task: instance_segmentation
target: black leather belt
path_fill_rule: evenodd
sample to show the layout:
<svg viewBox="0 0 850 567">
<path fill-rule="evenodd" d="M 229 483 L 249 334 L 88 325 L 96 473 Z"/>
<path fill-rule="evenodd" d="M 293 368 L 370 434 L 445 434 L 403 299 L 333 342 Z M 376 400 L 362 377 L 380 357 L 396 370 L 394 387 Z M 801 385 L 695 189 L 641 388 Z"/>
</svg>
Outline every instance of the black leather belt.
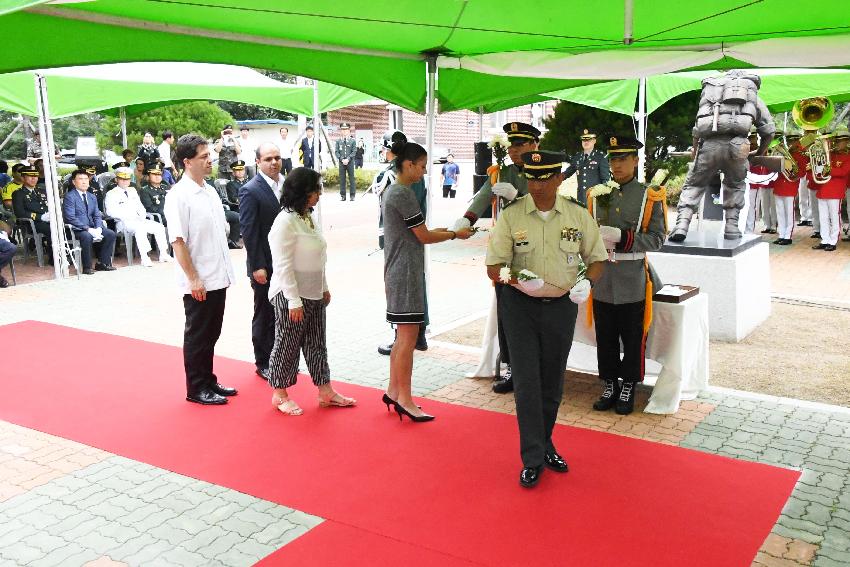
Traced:
<svg viewBox="0 0 850 567">
<path fill-rule="evenodd" d="M 513 286 L 508 287 L 525 298 L 539 303 L 545 304 L 549 304 L 559 302 L 569 298 L 569 292 L 568 292 L 561 296 L 557 297 L 537 297 L 526 294 L 520 290 Z"/>
</svg>

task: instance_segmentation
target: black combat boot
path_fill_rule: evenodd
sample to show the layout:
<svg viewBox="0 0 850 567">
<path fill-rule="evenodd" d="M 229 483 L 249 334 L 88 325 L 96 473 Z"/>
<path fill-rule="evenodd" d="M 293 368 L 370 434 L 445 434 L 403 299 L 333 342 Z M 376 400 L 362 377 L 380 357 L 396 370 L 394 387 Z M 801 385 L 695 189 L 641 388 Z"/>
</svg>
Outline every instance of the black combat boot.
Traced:
<svg viewBox="0 0 850 567">
<path fill-rule="evenodd" d="M 617 399 L 620 393 L 619 385 L 617 380 L 605 380 L 603 393 L 597 401 L 592 405 L 593 409 L 597 411 L 607 411 L 614 407 L 617 402 Z"/>
<path fill-rule="evenodd" d="M 634 411 L 635 386 L 635 382 L 626 382 L 624 381 L 618 397 L 617 396 L 615 412 L 620 415 L 628 415 Z"/>
<path fill-rule="evenodd" d="M 494 382 L 492 388 L 493 392 L 501 394 L 511 392 L 515 389 L 512 380 L 512 373 L 511 366 L 507 365 L 505 374 L 497 378 Z"/>
<path fill-rule="evenodd" d="M 378 346 L 378 353 L 382 355 L 390 355 L 397 335 L 397 329 L 394 329 L 394 339 L 390 343 L 381 345 Z"/>
</svg>

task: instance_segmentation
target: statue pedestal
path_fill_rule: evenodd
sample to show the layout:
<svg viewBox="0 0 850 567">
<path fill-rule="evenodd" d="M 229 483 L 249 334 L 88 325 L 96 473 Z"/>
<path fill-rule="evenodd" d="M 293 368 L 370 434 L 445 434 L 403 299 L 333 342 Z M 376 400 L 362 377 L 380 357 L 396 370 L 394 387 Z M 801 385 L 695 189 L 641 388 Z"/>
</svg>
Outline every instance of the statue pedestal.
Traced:
<svg viewBox="0 0 850 567">
<path fill-rule="evenodd" d="M 723 238 L 723 222 L 703 222 L 700 230 L 691 230 L 683 243 L 666 242 L 660 251 L 648 254 L 649 260 L 665 284 L 697 285 L 709 298 L 709 334 L 711 339 L 738 343 L 769 317 L 771 310 L 769 256 L 768 245 L 760 235 L 746 234 L 741 239 L 729 241 Z"/>
</svg>

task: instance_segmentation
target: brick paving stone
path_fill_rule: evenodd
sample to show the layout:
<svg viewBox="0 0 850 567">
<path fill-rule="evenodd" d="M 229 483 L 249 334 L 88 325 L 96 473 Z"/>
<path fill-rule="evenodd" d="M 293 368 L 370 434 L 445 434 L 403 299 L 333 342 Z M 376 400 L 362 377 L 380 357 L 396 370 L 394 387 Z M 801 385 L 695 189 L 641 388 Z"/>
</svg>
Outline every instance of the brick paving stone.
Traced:
<svg viewBox="0 0 850 567">
<path fill-rule="evenodd" d="M 177 547 L 164 553 L 157 558 L 157 561 L 167 565 L 175 565 L 185 567 L 204 567 L 209 564 L 209 559 L 197 553 L 191 552 L 182 547 Z"/>
<path fill-rule="evenodd" d="M 55 548 L 38 560 L 38 567 L 62 567 L 74 565 L 68 560 L 85 552 L 84 548 L 75 542 L 68 542 L 63 546 Z"/>
<path fill-rule="evenodd" d="M 209 559 L 215 559 L 227 563 L 223 558 L 224 554 L 231 550 L 236 544 L 245 541 L 247 538 L 233 532 L 228 532 L 215 539 L 207 545 L 197 550 L 200 554 Z"/>
</svg>

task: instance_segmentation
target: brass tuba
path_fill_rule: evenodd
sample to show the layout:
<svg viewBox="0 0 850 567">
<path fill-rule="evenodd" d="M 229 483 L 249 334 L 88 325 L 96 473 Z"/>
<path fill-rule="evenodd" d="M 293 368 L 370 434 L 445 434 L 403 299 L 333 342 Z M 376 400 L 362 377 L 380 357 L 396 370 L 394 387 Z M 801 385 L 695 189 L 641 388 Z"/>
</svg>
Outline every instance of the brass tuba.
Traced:
<svg viewBox="0 0 850 567">
<path fill-rule="evenodd" d="M 804 145 L 809 142 L 807 149 L 813 181 L 818 184 L 826 184 L 831 178 L 831 167 L 829 138 L 822 135 L 815 135 L 816 131 L 828 125 L 833 118 L 835 109 L 831 100 L 826 97 L 815 97 L 798 101 L 792 109 L 792 117 L 795 123 L 805 131 L 810 132 L 801 141 Z"/>
<path fill-rule="evenodd" d="M 782 157 L 783 161 L 783 165 L 781 169 L 781 173 L 788 181 L 793 182 L 798 181 L 800 177 L 799 166 L 787 147 L 780 139 L 776 138 L 771 143 L 769 149 L 769 155 Z"/>
</svg>

